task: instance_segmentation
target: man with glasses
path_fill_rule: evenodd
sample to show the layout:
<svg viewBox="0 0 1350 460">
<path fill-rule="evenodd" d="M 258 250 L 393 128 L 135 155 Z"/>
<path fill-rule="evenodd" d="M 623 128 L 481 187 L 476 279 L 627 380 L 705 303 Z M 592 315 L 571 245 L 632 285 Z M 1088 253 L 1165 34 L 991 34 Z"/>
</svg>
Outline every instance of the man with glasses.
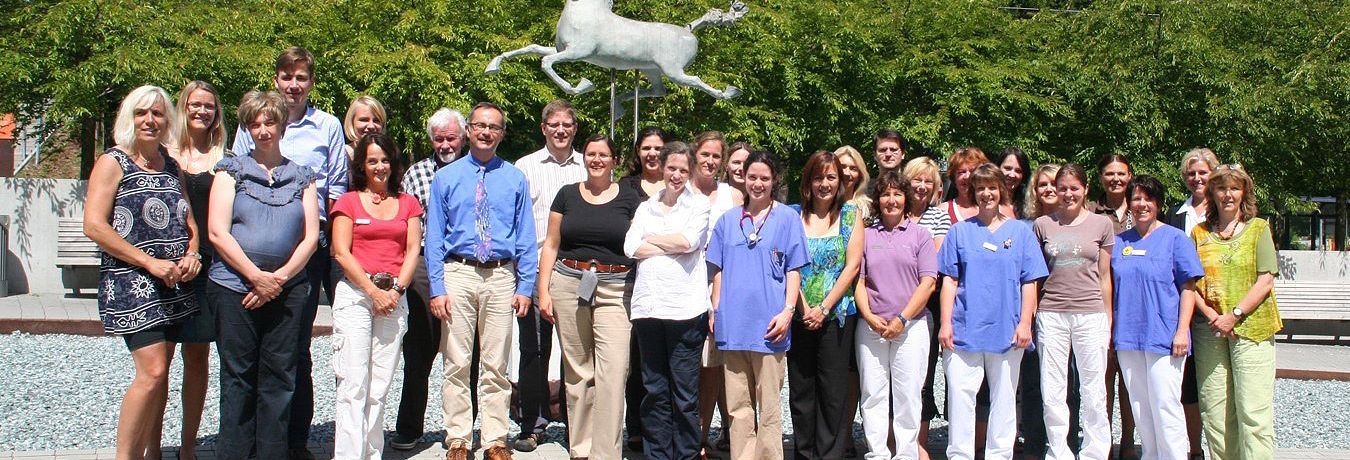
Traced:
<svg viewBox="0 0 1350 460">
<path fill-rule="evenodd" d="M 348 165 L 341 122 L 334 116 L 309 104 L 308 97 L 314 85 L 314 56 L 301 47 L 292 47 L 283 51 L 275 61 L 273 82 L 276 90 L 284 96 L 289 113 L 286 128 L 280 143 L 281 154 L 287 159 L 308 168 L 314 173 L 318 196 L 318 207 L 321 226 L 319 247 L 310 258 L 305 269 L 311 292 L 304 306 L 300 331 L 300 357 L 296 369 L 295 391 L 289 423 L 288 438 L 291 459 L 313 459 L 313 455 L 306 448 L 313 411 L 312 359 L 310 352 L 312 325 L 316 317 L 321 288 L 327 292 L 327 300 L 331 305 L 336 279 L 332 270 L 333 264 L 327 237 L 327 210 L 331 203 L 347 191 Z M 238 154 L 248 155 L 254 150 L 254 142 L 241 123 L 235 135 L 232 150 Z"/>
<path fill-rule="evenodd" d="M 551 206 L 558 191 L 566 185 L 584 181 L 587 173 L 581 155 L 572 148 L 577 128 L 574 108 L 568 101 L 557 99 L 544 106 L 540 127 L 545 139 L 545 147 L 514 162 L 528 180 L 538 248 L 542 246 L 546 235 Z M 535 450 L 539 441 L 539 435 L 547 426 L 546 414 L 550 405 L 550 371 L 559 368 L 561 362 L 552 360 L 551 350 L 558 347 L 552 324 L 542 319 L 536 306 L 532 306 L 524 317 L 519 318 L 519 363 L 518 386 L 520 393 L 520 418 L 521 432 L 512 445 L 516 451 L 529 452 Z"/>
<path fill-rule="evenodd" d="M 889 128 L 883 128 L 878 131 L 874 137 L 874 158 L 880 171 L 877 177 L 887 171 L 894 171 L 899 172 L 903 164 L 905 153 L 904 147 L 905 141 L 897 130 Z"/>
<path fill-rule="evenodd" d="M 528 183 L 521 171 L 495 154 L 505 130 L 505 113 L 492 103 L 478 103 L 469 114 L 469 155 L 438 170 L 432 182 L 428 204 L 425 246 L 433 315 L 443 321 L 441 348 L 445 369 L 442 397 L 449 460 L 466 460 L 469 456 L 473 424 L 470 370 L 476 338 L 481 361 L 477 399 L 482 418 L 480 439 L 483 446 L 488 446 L 483 458 L 490 460 L 511 459 L 513 453 L 507 445 L 510 392 L 507 367 L 514 317 L 522 317 L 529 311 L 538 268 L 537 244 Z"/>
</svg>

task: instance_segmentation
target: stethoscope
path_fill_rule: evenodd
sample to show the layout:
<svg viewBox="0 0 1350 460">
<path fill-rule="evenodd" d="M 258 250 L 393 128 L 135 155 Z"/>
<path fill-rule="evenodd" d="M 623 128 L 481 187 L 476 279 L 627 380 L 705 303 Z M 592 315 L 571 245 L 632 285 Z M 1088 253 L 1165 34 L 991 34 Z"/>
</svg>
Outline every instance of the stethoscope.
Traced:
<svg viewBox="0 0 1350 460">
<path fill-rule="evenodd" d="M 760 234 L 769 216 L 775 203 L 771 203 L 769 209 L 766 211 L 764 219 L 756 226 L 753 215 L 743 209 L 742 216 L 738 222 L 738 226 L 745 237 L 749 247 L 754 247 L 761 239 Z M 752 233 L 745 234 L 745 227 L 743 223 L 748 218 L 751 222 Z"/>
</svg>

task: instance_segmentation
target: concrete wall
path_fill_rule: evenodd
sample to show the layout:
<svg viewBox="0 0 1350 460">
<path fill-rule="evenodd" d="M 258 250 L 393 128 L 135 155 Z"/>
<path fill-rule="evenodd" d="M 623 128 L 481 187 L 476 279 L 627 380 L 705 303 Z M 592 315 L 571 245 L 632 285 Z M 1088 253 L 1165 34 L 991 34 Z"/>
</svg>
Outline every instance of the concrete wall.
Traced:
<svg viewBox="0 0 1350 460">
<path fill-rule="evenodd" d="M 1285 250 L 1279 252 L 1280 278 L 1303 281 L 1350 281 L 1350 252 L 1306 251 Z"/>
<path fill-rule="evenodd" d="M 85 182 L 71 179 L 46 179 L 0 178 L 0 215 L 9 216 L 8 249 L 3 255 L 8 281 L 8 291 L 10 295 L 29 293 L 68 293 L 71 286 L 79 285 L 85 288 L 93 288 L 97 282 L 97 268 L 85 268 L 70 272 L 55 265 L 57 242 L 58 218 L 80 218 L 83 213 L 83 205 L 87 187 Z M 86 289 L 81 293 L 90 293 L 94 291 Z"/>
</svg>

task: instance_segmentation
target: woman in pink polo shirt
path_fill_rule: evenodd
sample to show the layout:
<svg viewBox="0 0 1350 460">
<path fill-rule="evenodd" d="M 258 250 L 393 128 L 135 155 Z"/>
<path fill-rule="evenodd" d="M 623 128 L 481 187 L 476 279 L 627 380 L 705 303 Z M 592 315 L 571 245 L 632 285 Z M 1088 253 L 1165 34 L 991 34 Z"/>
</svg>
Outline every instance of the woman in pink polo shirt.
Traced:
<svg viewBox="0 0 1350 460">
<path fill-rule="evenodd" d="M 337 285 L 333 304 L 334 366 L 337 382 L 337 399 L 335 413 L 335 459 L 378 459 L 383 449 L 384 400 L 398 364 L 402 337 L 407 329 L 407 301 L 402 294 L 410 283 L 420 255 L 422 210 L 419 201 L 411 194 L 400 192 L 404 166 L 397 147 L 389 137 L 379 132 L 363 135 L 355 148 L 350 170 L 350 191 L 340 197 L 332 207 L 331 215 L 334 257 L 343 269 L 346 278 Z"/>
</svg>

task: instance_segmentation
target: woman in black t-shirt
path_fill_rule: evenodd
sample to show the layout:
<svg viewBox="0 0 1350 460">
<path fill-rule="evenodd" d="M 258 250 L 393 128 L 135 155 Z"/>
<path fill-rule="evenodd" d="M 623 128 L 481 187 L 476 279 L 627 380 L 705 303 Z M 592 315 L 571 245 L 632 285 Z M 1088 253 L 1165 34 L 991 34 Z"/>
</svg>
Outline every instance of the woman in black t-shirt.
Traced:
<svg viewBox="0 0 1350 460">
<path fill-rule="evenodd" d="M 540 252 L 538 305 L 542 316 L 556 325 L 563 352 L 568 413 L 569 454 L 573 458 L 619 458 L 624 407 L 624 389 L 630 354 L 631 327 L 628 316 L 633 261 L 624 255 L 623 244 L 632 218 L 642 199 L 633 188 L 619 186 L 612 178 L 619 154 L 613 142 L 602 134 L 588 138 L 584 148 L 584 163 L 587 173 L 586 181 L 561 188 L 552 203 L 546 238 Z"/>
</svg>

